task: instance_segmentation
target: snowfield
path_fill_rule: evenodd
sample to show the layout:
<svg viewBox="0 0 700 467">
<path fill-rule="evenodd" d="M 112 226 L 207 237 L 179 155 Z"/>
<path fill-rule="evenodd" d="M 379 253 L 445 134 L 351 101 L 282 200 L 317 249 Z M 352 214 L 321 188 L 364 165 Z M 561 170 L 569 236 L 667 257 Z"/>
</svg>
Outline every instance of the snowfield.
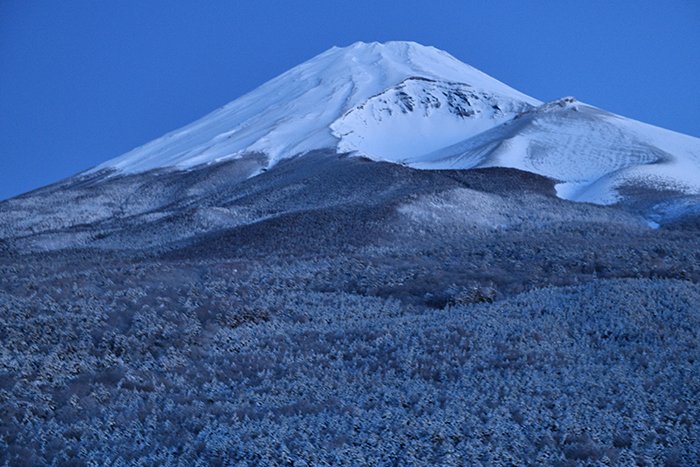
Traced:
<svg viewBox="0 0 700 467">
<path fill-rule="evenodd" d="M 364 155 L 373 159 L 394 162 L 411 157 L 419 156 L 458 142 L 469 136 L 478 134 L 512 118 L 518 113 L 533 108 L 529 103 L 497 94 L 475 89 L 470 85 L 413 77 L 369 99 L 364 103 L 348 111 L 331 125 L 332 133 L 338 138 L 337 151 Z"/>
<path fill-rule="evenodd" d="M 565 199 L 603 204 L 613 204 L 619 200 L 617 188 L 627 185 L 631 185 L 696 194 L 700 193 L 700 140 L 614 115 L 568 97 L 542 106 L 481 134 L 440 150 L 404 161 L 413 167 L 428 169 L 467 169 L 477 167 L 512 167 L 550 177 L 558 181 L 557 195 Z"/>
</svg>

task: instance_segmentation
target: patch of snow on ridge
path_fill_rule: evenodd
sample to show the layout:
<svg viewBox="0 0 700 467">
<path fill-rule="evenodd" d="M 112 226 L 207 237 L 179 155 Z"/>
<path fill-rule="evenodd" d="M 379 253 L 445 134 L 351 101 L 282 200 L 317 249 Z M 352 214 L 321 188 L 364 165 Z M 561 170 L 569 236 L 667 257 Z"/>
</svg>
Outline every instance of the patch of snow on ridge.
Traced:
<svg viewBox="0 0 700 467">
<path fill-rule="evenodd" d="M 534 106 L 526 102 L 479 89 L 467 84 L 431 80 L 424 78 L 411 77 L 399 84 L 371 98 L 348 112 L 330 126 L 333 134 L 340 139 L 337 147 L 340 152 L 355 152 L 378 160 L 399 161 L 442 148 L 489 129 Z"/>
<path fill-rule="evenodd" d="M 187 168 L 252 152 L 263 153 L 270 157 L 270 166 L 280 159 L 317 149 L 337 147 L 338 140 L 329 127 L 350 110 L 412 77 L 470 85 L 473 90 L 496 94 L 501 98 L 537 105 L 538 101 L 517 91 L 460 61 L 443 51 L 411 42 L 365 43 L 359 42 L 344 48 L 333 48 L 275 78 L 249 93 L 193 123 L 102 164 L 93 170 L 113 168 L 123 173 L 140 172 L 161 167 Z M 465 133 L 469 135 L 468 122 L 465 120 Z"/>
</svg>

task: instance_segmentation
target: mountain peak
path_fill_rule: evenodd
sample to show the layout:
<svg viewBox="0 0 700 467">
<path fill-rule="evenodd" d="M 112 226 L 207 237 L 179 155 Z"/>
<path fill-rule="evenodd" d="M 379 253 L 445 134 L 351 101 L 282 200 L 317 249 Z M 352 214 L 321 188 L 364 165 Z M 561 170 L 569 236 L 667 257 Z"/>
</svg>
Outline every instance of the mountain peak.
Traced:
<svg viewBox="0 0 700 467">
<path fill-rule="evenodd" d="M 374 160 L 400 163 L 423 169 L 467 169 L 477 167 L 510 167 L 542 175 L 558 181 L 557 193 L 561 198 L 605 204 L 618 203 L 622 192 L 629 192 L 631 187 L 695 195 L 700 193 L 700 140 L 626 119 L 566 97 L 545 104 L 525 95 L 436 48 L 414 42 L 357 42 L 345 47 L 334 47 L 295 67 L 205 117 L 95 168 L 132 173 L 167 167 L 186 169 L 227 159 L 243 158 L 253 154 L 263 167 L 270 168 L 280 160 L 320 149 L 365 156 Z"/>
<path fill-rule="evenodd" d="M 429 49 L 440 52 L 440 50 L 432 46 L 426 46 L 413 41 L 391 41 L 383 42 L 373 41 L 367 42 L 361 41 L 357 41 L 347 46 L 335 46 L 328 50 L 353 51 L 364 51 L 373 50 L 386 51 L 405 52 L 411 49 L 417 50 L 422 49 Z"/>
<path fill-rule="evenodd" d="M 444 87 L 458 87 L 485 97 L 493 97 L 496 101 L 492 105 L 499 107 L 517 107 L 520 111 L 531 105 L 540 103 L 436 48 L 409 42 L 357 42 L 345 47 L 334 47 L 278 76 L 253 91 L 195 122 L 103 164 L 95 169 L 114 169 L 125 173 L 139 172 L 162 167 L 187 168 L 252 152 L 267 154 L 271 166 L 278 160 L 316 149 L 341 147 L 345 151 L 358 151 L 355 146 L 343 144 L 337 131 L 355 131 L 335 122 L 347 114 L 367 104 L 372 98 L 392 90 L 409 78 L 422 78 L 442 83 Z M 461 118 L 450 122 L 449 131 L 459 131 L 460 135 L 443 132 L 432 139 L 436 150 L 440 144 L 450 144 L 471 133 L 481 111 L 477 108 L 453 113 Z M 462 99 L 449 89 L 440 89 L 437 95 L 424 95 L 424 89 L 417 89 L 418 95 L 408 97 L 418 102 L 439 99 Z M 423 129 L 422 140 L 430 129 L 429 118 L 434 112 L 423 112 L 422 116 L 413 113 L 411 120 Z M 385 105 L 384 114 L 401 115 L 400 109 Z M 388 158 L 374 144 L 372 156 L 382 160 Z M 389 115 L 378 115 L 386 123 Z M 472 119 L 463 118 L 473 110 Z M 432 118 L 434 124 L 444 123 Z M 387 134 L 389 139 L 397 135 Z"/>
<path fill-rule="evenodd" d="M 377 84 L 383 85 L 387 88 L 413 76 L 467 84 L 474 87 L 503 94 L 515 96 L 519 99 L 533 103 L 537 101 L 519 92 L 456 58 L 447 52 L 432 46 L 427 46 L 411 41 L 390 41 L 385 43 L 375 42 L 357 42 L 345 47 L 334 47 L 304 63 L 294 68 L 290 72 L 300 69 L 312 69 L 320 75 L 340 76 L 344 73 L 336 73 L 338 67 L 355 78 L 361 78 L 365 74 L 373 75 Z"/>
<path fill-rule="evenodd" d="M 463 63 L 444 50 L 428 45 L 424 45 L 414 41 L 395 41 L 379 42 L 375 41 L 369 42 L 357 41 L 347 46 L 341 47 L 333 47 L 328 51 L 339 51 L 350 54 L 355 53 L 378 53 L 390 56 L 407 58 L 413 55 L 434 55 L 446 57 L 463 65 Z"/>
</svg>

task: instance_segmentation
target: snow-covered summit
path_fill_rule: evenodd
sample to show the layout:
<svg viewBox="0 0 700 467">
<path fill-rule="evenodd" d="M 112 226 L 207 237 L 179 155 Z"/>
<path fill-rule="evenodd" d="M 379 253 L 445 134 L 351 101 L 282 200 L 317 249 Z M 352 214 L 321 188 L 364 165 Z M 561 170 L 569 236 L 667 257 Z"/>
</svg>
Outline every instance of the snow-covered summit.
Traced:
<svg viewBox="0 0 700 467">
<path fill-rule="evenodd" d="M 97 169 L 112 168 L 128 173 L 172 166 L 184 168 L 252 152 L 265 153 L 273 164 L 280 159 L 320 148 L 337 148 L 342 151 L 371 152 L 370 157 L 391 160 L 399 148 L 413 148 L 425 152 L 458 142 L 466 136 L 486 129 L 539 102 L 517 91 L 440 50 L 411 42 L 366 43 L 358 42 L 343 48 L 335 47 L 280 75 L 251 92 L 193 123 L 102 164 Z M 383 153 L 390 146 L 392 154 Z"/>
<path fill-rule="evenodd" d="M 278 76 L 253 91 L 193 123 L 105 163 L 93 170 L 112 169 L 125 174 L 165 167 L 188 168 L 225 159 L 234 159 L 251 154 L 264 155 L 269 168 L 280 160 L 322 148 L 425 169 L 466 169 L 476 167 L 514 167 L 558 180 L 557 193 L 561 198 L 605 204 L 618 202 L 622 188 L 632 187 L 700 196 L 700 140 L 621 117 L 567 97 L 544 104 L 459 61 L 446 52 L 412 42 L 356 43 L 344 48 L 335 47 Z"/>
</svg>

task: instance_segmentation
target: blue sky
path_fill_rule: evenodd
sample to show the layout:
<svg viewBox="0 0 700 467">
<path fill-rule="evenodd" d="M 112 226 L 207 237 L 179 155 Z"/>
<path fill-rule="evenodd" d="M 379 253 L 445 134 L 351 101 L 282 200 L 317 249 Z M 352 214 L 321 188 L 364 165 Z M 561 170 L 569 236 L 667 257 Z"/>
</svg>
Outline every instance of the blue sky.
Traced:
<svg viewBox="0 0 700 467">
<path fill-rule="evenodd" d="M 0 0 L 0 199 L 31 190 L 96 165 L 189 122 L 230 101 L 280 73 L 334 45 L 347 45 L 356 41 L 412 40 L 444 49 L 465 62 L 534 97 L 548 101 L 568 94 L 613 112 L 700 137 L 700 1 L 514 1 L 380 1 L 280 0 L 183 1 Z"/>
</svg>

